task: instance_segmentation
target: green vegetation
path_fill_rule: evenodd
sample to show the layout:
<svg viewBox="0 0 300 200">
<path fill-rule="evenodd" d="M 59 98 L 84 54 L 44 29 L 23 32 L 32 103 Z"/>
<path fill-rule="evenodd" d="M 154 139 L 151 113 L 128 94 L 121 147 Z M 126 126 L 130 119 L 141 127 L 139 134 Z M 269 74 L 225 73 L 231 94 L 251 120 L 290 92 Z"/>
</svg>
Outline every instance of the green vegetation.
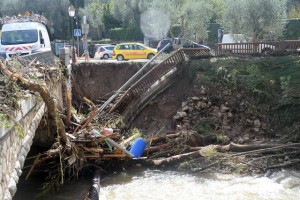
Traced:
<svg viewBox="0 0 300 200">
<path fill-rule="evenodd" d="M 71 39 L 71 28 L 73 22 L 73 27 L 80 28 L 82 21 L 82 16 L 87 16 L 90 27 L 88 38 L 94 40 L 116 37 L 111 35 L 117 29 L 126 29 L 133 26 L 144 31 L 143 36 L 149 37 L 158 40 L 165 36 L 174 37 L 185 37 L 199 42 L 203 41 L 218 42 L 217 30 L 221 28 L 225 29 L 225 32 L 240 33 L 253 37 L 255 39 L 275 39 L 282 35 L 284 30 L 284 38 L 291 39 L 297 39 L 299 36 L 295 19 L 299 17 L 300 4 L 298 0 L 200 0 L 167 0 L 163 1 L 159 0 L 65 0 L 51 0 L 51 4 L 46 0 L 30 1 L 32 0 L 2 0 L 0 3 L 0 17 L 24 14 L 26 11 L 43 14 L 49 21 L 49 30 L 55 39 Z M 74 20 L 69 17 L 67 11 L 70 4 L 74 5 L 76 9 L 76 15 Z M 129 40 L 140 40 L 140 34 L 125 38 Z M 292 19 L 286 26 L 282 19 Z M 118 41 L 124 38 L 117 38 Z"/>
<path fill-rule="evenodd" d="M 211 81 L 212 85 L 217 82 L 228 88 L 235 90 L 243 90 L 250 96 L 256 100 L 256 107 L 253 108 L 253 113 L 262 110 L 266 111 L 269 115 L 270 120 L 269 123 L 273 124 L 274 129 L 276 128 L 290 134 L 291 137 L 296 138 L 300 138 L 299 130 L 300 116 L 300 105 L 299 101 L 300 97 L 300 59 L 296 56 L 286 56 L 284 57 L 272 57 L 256 59 L 220 59 L 213 62 L 211 61 L 196 61 L 191 63 L 191 67 L 189 70 L 191 78 L 195 81 L 197 81 L 197 73 L 201 74 L 201 78 L 204 83 Z M 213 127 L 208 124 L 200 124 L 197 129 L 197 132 L 204 134 L 213 134 Z"/>
</svg>

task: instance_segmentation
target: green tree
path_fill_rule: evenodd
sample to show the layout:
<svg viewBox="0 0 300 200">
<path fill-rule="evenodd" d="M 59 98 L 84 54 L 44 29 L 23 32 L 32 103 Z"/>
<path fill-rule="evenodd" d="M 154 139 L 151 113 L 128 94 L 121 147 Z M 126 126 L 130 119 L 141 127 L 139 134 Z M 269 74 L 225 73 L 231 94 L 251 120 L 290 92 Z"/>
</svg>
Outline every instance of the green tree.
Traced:
<svg viewBox="0 0 300 200">
<path fill-rule="evenodd" d="M 225 0 L 207 0 L 207 4 L 208 3 L 210 4 L 212 9 L 211 11 L 213 14 L 212 19 L 211 17 L 211 22 L 214 23 L 220 23 L 224 14 L 225 2 Z"/>
<path fill-rule="evenodd" d="M 114 11 L 114 15 L 116 19 L 123 22 L 123 26 L 128 26 L 129 24 L 134 25 L 138 27 L 140 27 L 141 15 L 146 12 L 150 7 L 151 9 L 152 1 L 153 0 L 112 0 Z"/>
<path fill-rule="evenodd" d="M 103 14 L 106 2 L 107 1 L 101 0 L 94 0 L 87 4 L 84 8 L 80 9 L 80 16 L 87 16 L 88 21 L 90 28 L 89 33 L 92 37 L 94 39 L 98 39 L 102 38 L 102 34 L 104 27 L 103 18 Z"/>
<path fill-rule="evenodd" d="M 224 27 L 226 32 L 233 33 L 241 33 L 246 35 L 252 37 L 254 41 L 265 39 L 275 39 L 281 37 L 283 33 L 285 25 L 286 13 L 286 0 L 247 0 L 226 0 L 225 3 L 226 6 L 223 19 L 222 26 Z"/>
<path fill-rule="evenodd" d="M 300 18 L 300 3 L 295 5 L 289 10 L 289 12 L 288 17 L 291 18 Z"/>
<path fill-rule="evenodd" d="M 196 35 L 198 39 L 204 39 L 208 37 L 207 31 L 207 27 L 209 22 L 212 18 L 213 14 L 212 11 L 213 9 L 212 4 L 205 0 L 173 0 L 165 1 L 155 0 L 152 7 L 156 10 L 161 10 L 162 13 L 166 13 L 169 18 L 170 22 L 170 30 L 169 32 L 172 38 L 179 37 L 186 37 L 192 39 L 194 39 Z M 176 35 L 174 27 L 180 27 L 180 30 Z"/>
<path fill-rule="evenodd" d="M 104 6 L 103 17 L 103 22 L 106 34 L 110 29 L 115 28 L 122 27 L 122 22 L 116 19 L 113 15 L 111 11 L 111 4 L 107 4 Z"/>
</svg>

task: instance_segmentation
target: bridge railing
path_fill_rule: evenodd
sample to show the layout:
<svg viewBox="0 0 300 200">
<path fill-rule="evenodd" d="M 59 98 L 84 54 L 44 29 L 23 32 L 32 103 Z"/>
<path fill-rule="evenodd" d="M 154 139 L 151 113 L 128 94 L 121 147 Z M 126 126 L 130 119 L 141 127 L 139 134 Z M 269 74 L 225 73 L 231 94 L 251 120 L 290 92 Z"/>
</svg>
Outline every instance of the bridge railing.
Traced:
<svg viewBox="0 0 300 200">
<path fill-rule="evenodd" d="M 117 110 L 121 113 L 126 109 L 128 105 L 150 88 L 156 81 L 160 79 L 170 71 L 178 66 L 178 64 L 182 63 L 185 59 L 183 52 L 184 51 L 178 50 L 170 56 L 165 60 L 154 67 L 130 87 L 122 96 L 115 105 L 111 108 L 110 112 L 113 112 Z"/>
<path fill-rule="evenodd" d="M 166 59 L 154 67 L 149 71 L 142 77 L 131 86 L 121 97 L 114 105 L 110 110 L 110 112 L 118 111 L 119 113 L 123 113 L 129 105 L 137 99 L 144 93 L 148 91 L 151 86 L 161 79 L 171 71 L 176 68 L 181 67 L 183 62 L 185 61 L 187 57 L 191 59 L 200 58 L 206 58 L 211 56 L 210 50 L 206 49 L 202 49 L 196 48 L 198 49 L 180 49 L 176 51 Z"/>
<path fill-rule="evenodd" d="M 43 52 L 39 52 L 31 54 L 20 56 L 24 59 L 29 61 L 27 62 L 30 62 L 34 60 L 37 61 L 41 62 L 47 65 L 51 66 L 55 65 L 58 61 L 58 58 L 54 55 L 52 51 L 47 51 Z"/>
</svg>

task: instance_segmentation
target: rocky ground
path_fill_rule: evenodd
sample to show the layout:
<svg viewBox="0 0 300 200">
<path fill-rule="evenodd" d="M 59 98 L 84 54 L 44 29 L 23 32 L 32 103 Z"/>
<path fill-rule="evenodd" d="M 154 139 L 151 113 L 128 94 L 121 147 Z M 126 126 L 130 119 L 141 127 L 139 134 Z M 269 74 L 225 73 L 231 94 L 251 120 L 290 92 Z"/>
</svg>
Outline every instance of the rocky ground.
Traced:
<svg viewBox="0 0 300 200">
<path fill-rule="evenodd" d="M 241 144 L 257 141 L 263 142 L 273 132 L 269 126 L 269 119 L 265 111 L 257 107 L 255 99 L 251 95 L 244 91 L 228 87 L 220 82 L 210 81 L 205 81 L 205 76 L 203 72 L 197 72 L 195 81 L 192 81 L 188 78 L 179 77 L 177 81 L 167 90 L 151 102 L 140 114 L 133 123 L 133 126 L 138 128 L 147 134 L 156 134 L 160 129 L 165 129 L 161 132 L 165 132 L 185 130 L 199 134 L 204 138 L 202 146 L 212 142 L 216 142 L 222 144 L 233 142 Z"/>
</svg>

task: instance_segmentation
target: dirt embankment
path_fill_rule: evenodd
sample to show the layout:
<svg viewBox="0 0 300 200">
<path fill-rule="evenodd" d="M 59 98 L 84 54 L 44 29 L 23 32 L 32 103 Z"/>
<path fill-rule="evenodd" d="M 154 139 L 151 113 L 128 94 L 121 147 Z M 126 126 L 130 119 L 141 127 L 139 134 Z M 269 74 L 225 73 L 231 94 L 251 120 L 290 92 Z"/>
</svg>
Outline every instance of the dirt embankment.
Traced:
<svg viewBox="0 0 300 200">
<path fill-rule="evenodd" d="M 274 126 L 274 119 L 270 116 L 268 100 L 262 104 L 258 104 L 258 95 L 242 87 L 244 78 L 253 79 L 256 85 L 251 89 L 264 93 L 268 92 L 269 88 L 260 89 L 255 87 L 271 82 L 270 90 L 280 91 L 271 85 L 280 86 L 279 83 L 276 85 L 276 80 L 269 80 L 264 76 L 263 80 L 256 75 L 261 74 L 252 69 L 235 66 L 231 66 L 235 61 L 229 61 L 229 67 L 221 68 L 217 65 L 211 66 L 208 62 L 204 63 L 192 63 L 181 73 L 170 87 L 160 94 L 145 107 L 131 124 L 131 128 L 136 128 L 140 129 L 142 133 L 150 136 L 160 133 L 172 132 L 178 130 L 185 130 L 199 134 L 204 138 L 203 144 L 217 143 L 226 144 L 231 141 L 240 144 L 258 141 L 260 142 L 277 135 L 275 129 L 279 127 Z M 87 64 L 79 65 L 73 72 L 74 79 L 73 94 L 73 99 L 78 103 L 83 95 L 96 102 L 109 96 L 114 91 L 118 90 L 136 71 L 142 67 L 142 64 L 128 62 L 120 64 L 105 64 L 100 65 L 92 64 Z M 242 69 L 237 72 L 236 69 Z"/>
<path fill-rule="evenodd" d="M 225 143 L 232 141 L 236 143 L 247 143 L 254 140 L 262 140 L 269 134 L 268 127 L 268 120 L 264 113 L 257 113 L 254 99 L 245 92 L 226 88 L 225 86 L 217 82 L 209 82 L 203 81 L 204 77 L 202 72 L 197 73 L 196 81 L 192 81 L 187 74 L 183 74 L 175 81 L 173 85 L 160 95 L 147 106 L 142 111 L 133 122 L 132 127 L 140 128 L 144 134 L 155 134 L 162 129 L 162 132 L 169 132 L 177 130 L 185 130 L 200 134 L 204 137 L 203 146 L 212 142 Z"/>
</svg>

